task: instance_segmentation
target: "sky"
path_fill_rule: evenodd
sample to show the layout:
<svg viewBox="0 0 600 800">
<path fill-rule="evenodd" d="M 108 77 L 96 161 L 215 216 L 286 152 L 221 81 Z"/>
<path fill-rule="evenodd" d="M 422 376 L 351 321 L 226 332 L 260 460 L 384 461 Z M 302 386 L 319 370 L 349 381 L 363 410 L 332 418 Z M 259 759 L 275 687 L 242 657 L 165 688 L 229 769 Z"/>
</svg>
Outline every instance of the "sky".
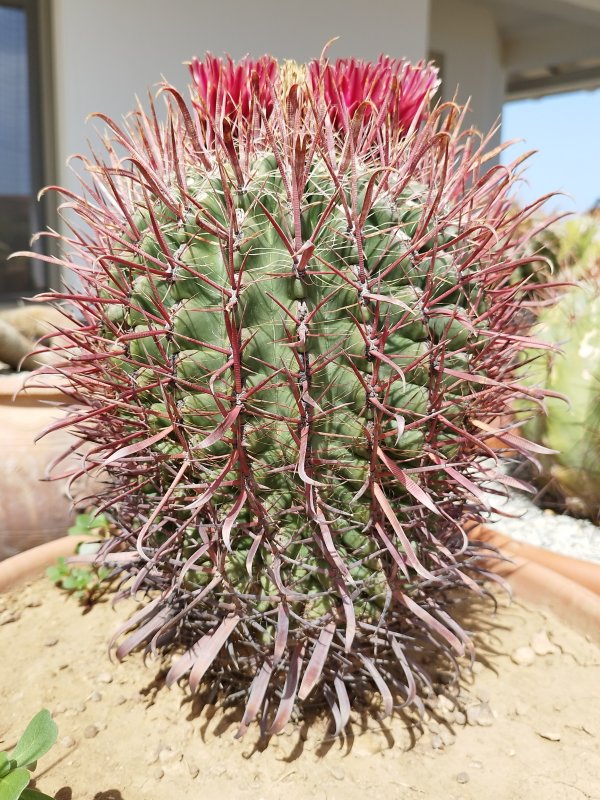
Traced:
<svg viewBox="0 0 600 800">
<path fill-rule="evenodd" d="M 502 137 L 504 141 L 515 139 L 526 140 L 509 148 L 502 159 L 505 164 L 518 154 L 532 149 L 538 151 L 530 160 L 526 175 L 526 183 L 519 187 L 517 197 L 523 204 L 551 191 L 563 191 L 569 196 L 550 199 L 546 207 L 548 211 L 557 210 L 580 212 L 588 210 L 600 197 L 600 89 L 592 91 L 581 91 L 564 93 L 533 100 L 517 100 L 504 105 L 502 123 Z"/>
</svg>

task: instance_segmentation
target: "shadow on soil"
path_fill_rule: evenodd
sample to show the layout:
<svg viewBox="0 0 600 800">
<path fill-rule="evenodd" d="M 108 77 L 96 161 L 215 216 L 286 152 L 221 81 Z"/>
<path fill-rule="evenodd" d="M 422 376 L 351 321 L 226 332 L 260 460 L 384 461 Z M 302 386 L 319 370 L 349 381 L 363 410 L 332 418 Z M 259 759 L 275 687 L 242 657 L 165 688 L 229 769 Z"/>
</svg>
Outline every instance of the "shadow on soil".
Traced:
<svg viewBox="0 0 600 800">
<path fill-rule="evenodd" d="M 283 760 L 290 763 L 301 757 L 307 746 L 317 757 L 324 757 L 333 748 L 348 755 L 366 732 L 377 735 L 379 749 L 384 750 L 399 746 L 403 749 L 412 749 L 427 727 L 417 710 L 410 710 L 396 707 L 395 716 L 403 724 L 394 726 L 394 733 L 383 713 L 379 695 L 371 693 L 355 699 L 353 719 L 341 735 L 334 735 L 334 726 L 328 706 L 315 705 L 293 715 L 286 730 L 292 749 Z M 474 600 L 473 596 L 457 598 L 452 611 L 453 618 L 470 636 L 475 646 L 476 659 L 483 668 L 497 673 L 496 659 L 503 654 L 500 633 L 510 627 L 510 612 L 506 613 L 507 597 L 501 592 Z M 441 714 L 436 700 L 443 694 L 456 711 L 464 711 L 465 697 L 469 700 L 469 690 L 473 682 L 472 665 L 476 660 L 468 654 L 459 659 L 461 673 L 460 682 L 456 681 L 452 663 L 438 658 L 433 649 L 427 656 L 427 668 L 432 681 L 429 697 L 425 696 L 420 710 L 451 734 L 456 734 L 456 725 L 448 721 L 447 714 Z M 216 680 L 208 691 L 182 697 L 181 707 L 189 721 L 200 720 L 200 734 L 203 740 L 235 735 L 242 720 L 244 691 L 223 698 L 215 691 Z M 165 689 L 166 669 L 161 668 L 141 692 L 147 704 L 152 705 L 157 695 Z M 267 749 L 271 741 L 279 738 L 263 731 L 260 737 L 249 732 L 250 745 L 243 757 L 248 758 Z M 104 793 L 95 796 L 94 800 L 121 800 L 120 796 Z M 494 605 L 504 607 L 501 617 L 494 613 Z M 274 709 L 267 709 L 266 714 L 270 722 Z"/>
</svg>

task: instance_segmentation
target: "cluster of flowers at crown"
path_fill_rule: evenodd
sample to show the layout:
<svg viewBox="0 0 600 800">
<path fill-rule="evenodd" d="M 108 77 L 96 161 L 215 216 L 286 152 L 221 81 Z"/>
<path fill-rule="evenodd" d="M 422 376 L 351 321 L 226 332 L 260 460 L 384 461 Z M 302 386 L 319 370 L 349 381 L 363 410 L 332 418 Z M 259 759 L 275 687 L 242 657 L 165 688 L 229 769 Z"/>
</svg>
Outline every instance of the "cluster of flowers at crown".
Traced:
<svg viewBox="0 0 600 800">
<path fill-rule="evenodd" d="M 303 65 L 288 61 L 280 65 L 273 57 L 265 55 L 257 59 L 247 57 L 235 63 L 229 56 L 225 61 L 208 54 L 204 60 L 192 59 L 190 69 L 197 93 L 195 104 L 199 112 L 212 120 L 248 121 L 257 102 L 265 118 L 270 117 L 278 98 L 284 101 L 291 84 L 302 84 L 325 105 L 328 119 L 336 131 L 348 131 L 353 118 L 361 108 L 362 119 L 369 119 L 373 115 L 397 128 L 408 130 L 413 123 L 420 123 L 427 111 L 429 102 L 439 85 L 437 69 L 430 63 L 420 62 L 416 64 L 382 55 L 375 63 L 352 58 L 330 61 L 324 58 Z"/>
</svg>

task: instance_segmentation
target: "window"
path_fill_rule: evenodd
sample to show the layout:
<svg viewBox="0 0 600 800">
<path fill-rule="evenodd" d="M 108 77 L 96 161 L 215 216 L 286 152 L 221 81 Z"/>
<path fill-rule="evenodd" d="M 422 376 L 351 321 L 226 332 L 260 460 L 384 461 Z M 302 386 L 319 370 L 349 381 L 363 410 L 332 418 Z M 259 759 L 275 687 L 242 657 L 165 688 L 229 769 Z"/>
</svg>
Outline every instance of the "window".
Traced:
<svg viewBox="0 0 600 800">
<path fill-rule="evenodd" d="M 30 236 L 45 225 L 41 206 L 37 201 L 37 192 L 45 184 L 43 149 L 40 54 L 38 34 L 38 2 L 34 0 L 0 0 L 0 305 L 26 296 L 30 296 L 47 287 L 48 270 L 39 262 L 34 264 L 31 259 L 18 258 L 7 261 L 8 257 L 13 251 L 30 249 Z"/>
</svg>

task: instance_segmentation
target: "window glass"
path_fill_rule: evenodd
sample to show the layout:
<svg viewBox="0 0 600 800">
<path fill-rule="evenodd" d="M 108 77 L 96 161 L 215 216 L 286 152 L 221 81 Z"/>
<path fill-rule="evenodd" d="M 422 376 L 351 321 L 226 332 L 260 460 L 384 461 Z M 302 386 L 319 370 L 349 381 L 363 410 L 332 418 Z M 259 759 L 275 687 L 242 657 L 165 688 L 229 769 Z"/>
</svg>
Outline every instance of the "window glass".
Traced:
<svg viewBox="0 0 600 800">
<path fill-rule="evenodd" d="M 26 295 L 30 295 L 43 287 L 40 282 L 40 271 L 33 268 L 28 259 L 18 258 L 7 261 L 7 257 L 15 250 L 28 250 L 34 218 L 33 213 L 37 189 L 32 178 L 32 166 L 28 22 L 26 8 L 0 5 L 0 303 Z"/>
</svg>

